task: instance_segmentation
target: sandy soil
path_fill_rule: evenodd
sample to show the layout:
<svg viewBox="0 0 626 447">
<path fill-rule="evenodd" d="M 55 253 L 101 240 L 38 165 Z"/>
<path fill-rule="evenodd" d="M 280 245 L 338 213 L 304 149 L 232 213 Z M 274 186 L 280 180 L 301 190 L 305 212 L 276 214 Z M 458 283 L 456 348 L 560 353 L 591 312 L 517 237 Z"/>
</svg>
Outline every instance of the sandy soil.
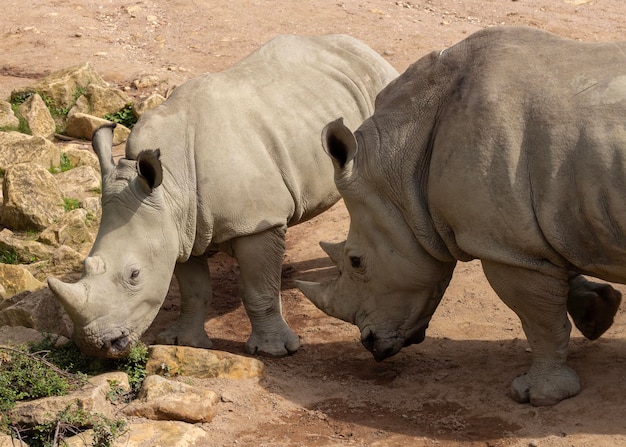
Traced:
<svg viewBox="0 0 626 447">
<path fill-rule="evenodd" d="M 214 381 L 208 384 L 223 394 L 216 418 L 204 427 L 212 434 L 211 446 L 564 446 L 626 446 L 626 421 L 623 416 L 626 376 L 621 368 L 626 362 L 626 319 L 621 311 L 613 328 L 601 339 L 591 343 L 573 331 L 569 361 L 582 377 L 582 394 L 548 409 L 515 404 L 508 395 L 510 381 L 529 367 L 531 357 L 517 317 L 491 291 L 477 262 L 460 264 L 423 344 L 406 348 L 393 358 L 377 364 L 359 343 L 357 329 L 322 314 L 293 287 L 293 279 L 328 279 L 336 273 L 317 244 L 319 240 L 339 241 L 345 237 L 349 217 L 340 203 L 321 217 L 289 230 L 284 272 L 283 297 L 285 316 L 304 344 L 296 355 L 281 359 L 266 359 L 267 377 L 261 381 Z M 476 30 L 492 25 L 528 25 L 585 41 L 618 40 L 626 35 L 624 0 L 424 0 L 402 1 L 366 0 L 309 1 L 223 0 L 153 0 L 126 2 L 115 0 L 3 0 L 0 24 L 0 97 L 6 98 L 13 88 L 31 83 L 47 72 L 90 60 L 107 81 L 125 88 L 143 76 L 154 75 L 164 81 L 154 87 L 128 90 L 137 97 L 169 88 L 204 72 L 214 72 L 226 68 L 275 35 L 282 33 L 319 34 L 340 32 L 354 35 L 381 53 L 400 71 L 429 51 L 449 46 Z M 236 293 L 237 266 L 223 254 L 211 259 L 216 299 L 205 327 L 217 348 L 241 354 L 250 326 Z M 148 342 L 178 311 L 178 288 L 174 282 L 167 300 L 146 338 Z"/>
</svg>

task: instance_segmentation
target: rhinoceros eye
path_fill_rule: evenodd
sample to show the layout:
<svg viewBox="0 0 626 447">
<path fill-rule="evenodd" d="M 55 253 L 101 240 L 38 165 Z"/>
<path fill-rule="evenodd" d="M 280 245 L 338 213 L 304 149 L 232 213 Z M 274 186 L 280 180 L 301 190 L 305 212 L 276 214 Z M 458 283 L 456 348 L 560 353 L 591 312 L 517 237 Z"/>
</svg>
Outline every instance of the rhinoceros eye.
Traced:
<svg viewBox="0 0 626 447">
<path fill-rule="evenodd" d="M 130 278 L 132 281 L 136 281 L 138 279 L 140 272 L 140 270 L 136 269 L 134 269 L 131 271 Z"/>
<path fill-rule="evenodd" d="M 357 256 L 349 256 L 350 262 L 352 267 L 356 269 L 362 268 L 361 267 L 361 257 Z"/>
</svg>

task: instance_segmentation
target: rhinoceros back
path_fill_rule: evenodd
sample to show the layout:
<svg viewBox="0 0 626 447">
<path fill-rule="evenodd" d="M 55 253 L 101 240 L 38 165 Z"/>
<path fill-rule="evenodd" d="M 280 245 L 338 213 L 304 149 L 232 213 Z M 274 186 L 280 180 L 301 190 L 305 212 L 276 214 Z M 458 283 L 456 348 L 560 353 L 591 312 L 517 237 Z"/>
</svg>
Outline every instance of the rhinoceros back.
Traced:
<svg viewBox="0 0 626 447">
<path fill-rule="evenodd" d="M 201 76 L 178 87 L 166 102 L 144 116 L 137 125 L 127 147 L 127 158 L 134 158 L 140 150 L 160 147 L 165 174 L 163 188 L 187 188 L 183 195 L 195 193 L 197 210 L 194 253 L 202 252 L 211 244 L 218 244 L 238 236 L 263 231 L 272 227 L 299 223 L 321 213 L 340 198 L 334 186 L 332 163 L 322 150 L 320 135 L 325 124 L 341 116 L 352 130 L 373 113 L 376 94 L 398 74 L 378 53 L 357 40 L 343 34 L 314 37 L 280 36 L 272 40 L 233 67 L 223 72 Z M 171 197 L 182 193 L 175 190 L 167 192 Z M 168 181 L 167 176 L 187 179 L 183 182 L 173 178 Z M 192 169 L 194 175 L 179 171 Z M 189 202 L 182 198 L 178 203 Z"/>
</svg>

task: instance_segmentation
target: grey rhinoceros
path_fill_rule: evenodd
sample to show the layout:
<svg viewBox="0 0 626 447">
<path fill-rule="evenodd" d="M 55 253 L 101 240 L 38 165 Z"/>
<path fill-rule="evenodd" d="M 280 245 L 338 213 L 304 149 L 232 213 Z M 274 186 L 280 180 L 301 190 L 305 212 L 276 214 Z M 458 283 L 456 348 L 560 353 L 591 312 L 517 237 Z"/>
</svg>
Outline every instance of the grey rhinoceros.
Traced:
<svg viewBox="0 0 626 447">
<path fill-rule="evenodd" d="M 456 261 L 481 260 L 485 275 L 498 296 L 519 316 L 533 352 L 530 370 L 512 382 L 512 396 L 518 401 L 547 406 L 580 392 L 578 375 L 565 364 L 571 326 L 567 314 L 568 307 L 577 326 L 590 338 L 596 338 L 611 325 L 622 295 L 609 285 L 591 282 L 581 273 L 613 282 L 626 283 L 626 43 L 581 43 L 529 28 L 490 28 L 476 33 L 446 50 L 434 52 L 418 60 L 378 95 L 374 114 L 353 133 L 338 119 L 324 128 L 321 139 L 335 166 L 335 182 L 352 217 L 346 242 L 322 245 L 341 271 L 338 279 L 324 283 L 297 283 L 306 296 L 324 312 L 359 326 L 362 342 L 379 361 L 398 352 L 404 346 L 423 341 L 428 325 L 450 281 Z"/>
<path fill-rule="evenodd" d="M 334 168 L 321 149 L 319 133 L 327 122 L 343 114 L 354 127 L 373 112 L 375 95 L 399 73 L 376 52 L 354 38 L 342 34 L 314 37 L 278 36 L 233 67 L 221 73 L 204 75 L 183 84 L 161 105 L 142 116 L 129 136 L 124 157 L 116 165 L 112 158 L 112 125 L 95 132 L 92 144 L 100 162 L 102 174 L 102 219 L 94 245 L 84 264 L 84 274 L 77 283 L 69 284 L 54 278 L 47 280 L 50 288 L 63 305 L 74 323 L 74 340 L 84 353 L 95 356 L 122 357 L 151 324 L 166 296 L 174 272 L 181 290 L 181 312 L 178 321 L 158 336 L 157 342 L 202 347 L 212 346 L 203 325 L 212 294 L 207 255 L 219 249 L 235 256 L 240 268 L 239 292 L 253 327 L 245 349 L 250 353 L 262 352 L 278 356 L 297 351 L 300 341 L 283 319 L 280 300 L 280 280 L 286 228 L 316 216 L 340 199 L 332 178 Z"/>
</svg>

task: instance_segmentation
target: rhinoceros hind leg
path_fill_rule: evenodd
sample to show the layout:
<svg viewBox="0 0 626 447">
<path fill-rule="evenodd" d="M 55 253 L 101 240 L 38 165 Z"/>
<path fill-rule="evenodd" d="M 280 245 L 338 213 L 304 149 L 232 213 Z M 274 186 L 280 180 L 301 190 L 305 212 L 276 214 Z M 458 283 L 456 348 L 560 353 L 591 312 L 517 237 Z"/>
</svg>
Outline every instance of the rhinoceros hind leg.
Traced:
<svg viewBox="0 0 626 447">
<path fill-rule="evenodd" d="M 181 295 L 181 310 L 178 320 L 171 326 L 156 337 L 156 342 L 160 344 L 167 344 L 187 346 L 202 348 L 209 348 L 213 345 L 204 328 L 204 324 L 206 316 L 206 310 L 211 301 L 212 293 L 208 264 L 206 259 L 201 257 L 190 257 L 187 262 L 176 265 L 175 274 L 178 281 Z"/>
<path fill-rule="evenodd" d="M 604 332 L 610 328 L 620 305 L 622 296 L 621 293 L 608 284 L 593 282 L 588 280 L 580 274 L 571 274 L 569 280 L 569 289 L 567 303 L 567 309 L 576 326 L 587 339 L 594 340 L 600 337 Z"/>
<path fill-rule="evenodd" d="M 280 298 L 280 289 L 282 265 L 285 248 L 285 228 L 274 228 L 264 232 L 239 238 L 232 241 L 233 253 L 238 262 L 240 269 L 239 292 L 251 322 L 252 332 L 246 344 L 246 351 L 251 354 L 266 354 L 274 356 L 282 356 L 294 353 L 298 350 L 300 343 L 298 336 L 289 328 L 282 315 L 282 308 Z"/>
<path fill-rule="evenodd" d="M 516 378 L 511 385 L 512 397 L 519 402 L 529 402 L 533 405 L 553 405 L 564 399 L 576 395 L 580 390 L 580 382 L 576 373 L 565 364 L 571 327 L 567 314 L 566 305 L 568 288 L 567 273 L 555 271 L 555 275 L 550 275 L 534 270 L 497 263 L 483 261 L 483 270 L 491 285 L 499 296 L 520 318 L 525 333 L 532 350 L 532 365 L 527 373 Z"/>
</svg>

